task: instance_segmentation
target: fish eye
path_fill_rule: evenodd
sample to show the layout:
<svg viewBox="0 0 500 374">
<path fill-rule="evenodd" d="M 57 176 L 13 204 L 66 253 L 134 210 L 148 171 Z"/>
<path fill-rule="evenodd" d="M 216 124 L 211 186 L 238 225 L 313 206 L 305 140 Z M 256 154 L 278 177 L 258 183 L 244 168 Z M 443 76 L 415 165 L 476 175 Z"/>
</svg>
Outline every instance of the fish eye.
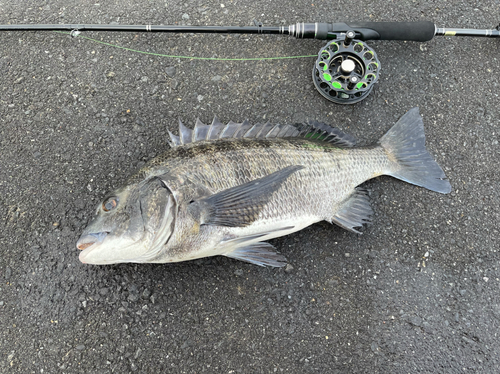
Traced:
<svg viewBox="0 0 500 374">
<path fill-rule="evenodd" d="M 119 200 L 117 197 L 108 197 L 102 204 L 102 209 L 106 212 L 108 212 L 114 209 L 115 209 L 118 204 Z"/>
</svg>

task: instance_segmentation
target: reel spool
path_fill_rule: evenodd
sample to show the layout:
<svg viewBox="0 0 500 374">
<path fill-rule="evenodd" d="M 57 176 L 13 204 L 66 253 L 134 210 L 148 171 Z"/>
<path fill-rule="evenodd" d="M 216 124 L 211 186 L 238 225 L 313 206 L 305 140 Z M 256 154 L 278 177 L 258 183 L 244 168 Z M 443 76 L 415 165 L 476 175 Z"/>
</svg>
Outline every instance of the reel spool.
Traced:
<svg viewBox="0 0 500 374">
<path fill-rule="evenodd" d="M 316 88 L 322 96 L 331 101 L 340 104 L 354 104 L 364 99 L 369 95 L 378 79 L 380 70 L 380 63 L 375 52 L 362 41 L 354 39 L 355 35 L 354 31 L 347 31 L 345 35 L 327 43 L 321 50 L 319 54 L 312 72 L 313 81 Z"/>
</svg>

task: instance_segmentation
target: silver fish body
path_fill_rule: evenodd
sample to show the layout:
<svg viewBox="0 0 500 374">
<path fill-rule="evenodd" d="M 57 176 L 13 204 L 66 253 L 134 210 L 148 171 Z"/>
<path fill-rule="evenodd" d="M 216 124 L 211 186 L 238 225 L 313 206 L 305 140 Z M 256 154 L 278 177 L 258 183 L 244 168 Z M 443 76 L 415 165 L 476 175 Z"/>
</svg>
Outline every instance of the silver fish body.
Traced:
<svg viewBox="0 0 500 374">
<path fill-rule="evenodd" d="M 123 187 L 108 195 L 97 209 L 97 216 L 85 230 L 76 246 L 81 249 L 80 260 L 85 263 L 106 264 L 125 262 L 176 262 L 217 255 L 223 255 L 264 266 L 283 266 L 287 260 L 264 241 L 300 230 L 316 222 L 324 220 L 335 223 L 353 232 L 369 220 L 371 212 L 366 191 L 357 186 L 379 175 L 390 175 L 405 181 L 442 193 L 449 193 L 451 187 L 442 170 L 426 151 L 422 120 L 416 107 L 405 115 L 377 144 L 367 147 L 353 148 L 354 138 L 319 122 L 303 126 L 275 126 L 228 123 L 225 127 L 216 121 L 209 127 L 198 122 L 193 132 L 180 124 L 180 137 L 172 136 L 173 148 L 149 163 Z"/>
</svg>

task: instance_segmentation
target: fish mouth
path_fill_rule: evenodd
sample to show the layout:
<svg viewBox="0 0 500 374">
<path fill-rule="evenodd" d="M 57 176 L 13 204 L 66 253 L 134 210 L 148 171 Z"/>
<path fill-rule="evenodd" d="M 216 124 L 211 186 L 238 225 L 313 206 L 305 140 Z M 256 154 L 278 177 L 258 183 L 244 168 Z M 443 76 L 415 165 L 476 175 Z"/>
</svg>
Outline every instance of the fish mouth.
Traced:
<svg viewBox="0 0 500 374">
<path fill-rule="evenodd" d="M 86 263 L 85 258 L 88 254 L 90 252 L 103 242 L 109 233 L 110 232 L 100 232 L 98 233 L 91 233 L 83 236 L 77 241 L 76 245 L 77 249 L 82 251 L 79 256 L 79 258 L 82 263 Z"/>
<path fill-rule="evenodd" d="M 145 255 L 141 253 L 130 256 L 130 258 L 126 256 L 128 250 L 131 248 L 137 247 L 137 241 L 129 242 L 118 241 L 108 232 L 101 232 L 97 233 L 92 233 L 84 235 L 79 239 L 76 245 L 81 251 L 79 255 L 79 261 L 85 264 L 102 265 L 106 265 L 131 262 L 144 262 L 141 258 Z M 107 238 L 110 240 L 105 240 Z"/>
</svg>

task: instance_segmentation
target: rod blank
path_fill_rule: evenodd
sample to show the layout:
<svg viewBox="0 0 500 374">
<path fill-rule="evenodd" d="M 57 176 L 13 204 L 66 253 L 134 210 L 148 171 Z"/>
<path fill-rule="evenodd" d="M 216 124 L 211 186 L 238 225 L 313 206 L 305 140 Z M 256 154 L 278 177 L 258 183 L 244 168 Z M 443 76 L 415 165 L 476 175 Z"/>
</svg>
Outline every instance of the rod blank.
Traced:
<svg viewBox="0 0 500 374">
<path fill-rule="evenodd" d="M 160 32 L 183 33 L 233 33 L 256 34 L 277 34 L 282 33 L 280 27 L 243 26 L 245 27 L 233 26 L 186 26 L 164 25 L 128 25 L 106 24 L 13 24 L 11 25 L 0 25 L 0 31 L 99 31 L 132 32 Z"/>
<path fill-rule="evenodd" d="M 426 41 L 430 40 L 435 36 L 499 37 L 500 33 L 499 29 L 472 29 L 450 28 L 436 28 L 432 22 L 419 21 L 421 22 L 361 22 L 349 24 L 345 23 L 298 23 L 294 25 L 277 27 L 251 26 L 187 26 L 165 25 L 129 25 L 107 24 L 22 24 L 0 25 L 0 31 L 100 31 L 123 32 L 158 32 L 181 33 L 220 33 L 225 34 L 229 33 L 250 34 L 285 34 L 300 38 L 330 39 L 337 38 L 336 34 L 341 34 L 351 30 L 356 32 L 356 39 L 365 40 L 377 40 L 375 39 Z"/>
<path fill-rule="evenodd" d="M 497 29 L 490 29 L 492 30 L 484 29 L 472 29 L 450 28 L 437 28 L 435 35 L 438 36 L 456 36 L 479 37 L 500 37 L 500 31 Z"/>
</svg>

